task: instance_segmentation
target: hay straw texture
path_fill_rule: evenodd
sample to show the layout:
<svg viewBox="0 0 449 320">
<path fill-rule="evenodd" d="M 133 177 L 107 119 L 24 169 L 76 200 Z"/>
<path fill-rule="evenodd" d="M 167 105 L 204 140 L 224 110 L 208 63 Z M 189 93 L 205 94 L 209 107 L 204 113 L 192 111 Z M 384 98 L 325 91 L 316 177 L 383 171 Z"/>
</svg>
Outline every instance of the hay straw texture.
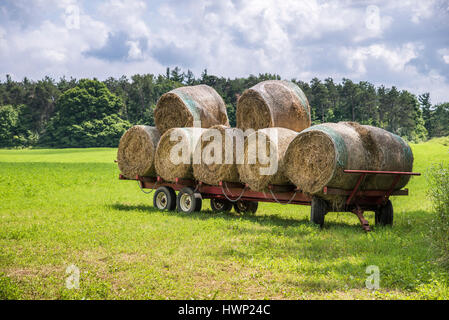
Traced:
<svg viewBox="0 0 449 320">
<path fill-rule="evenodd" d="M 117 155 L 118 168 L 125 177 L 134 179 L 137 175 L 144 176 L 155 176 L 156 174 L 154 163 L 155 152 L 160 136 L 159 131 L 154 127 L 140 125 L 136 125 L 126 131 L 120 140 Z"/>
<path fill-rule="evenodd" d="M 196 147 L 196 152 L 201 152 L 202 156 L 200 164 L 193 164 L 193 174 L 197 180 L 213 185 L 218 185 L 220 181 L 233 182 L 239 182 L 239 174 L 237 169 L 235 152 L 237 143 L 238 129 L 234 128 L 230 128 L 220 125 L 218 125 L 204 131 Z M 222 140 L 214 144 L 214 136 L 211 134 L 217 134 L 218 132 Z M 217 160 L 213 162 L 207 161 L 204 156 L 207 153 L 211 158 Z M 221 157 L 214 157 L 216 151 L 221 153 Z M 241 141 L 241 145 L 244 146 L 244 141 L 242 136 Z M 225 152 L 229 152 L 228 156 Z M 213 132 L 212 130 L 217 130 Z"/>
<path fill-rule="evenodd" d="M 337 123 L 329 123 L 313 126 L 300 133 L 291 143 L 285 155 L 285 174 L 295 185 L 306 193 L 315 194 L 321 194 L 322 189 L 326 186 L 350 190 L 354 187 L 358 178 L 358 174 L 344 174 L 343 169 L 351 169 L 385 171 L 411 171 L 413 164 L 413 154 L 408 144 L 400 137 L 380 128 L 349 122 L 341 122 Z M 388 175 L 368 175 L 362 185 L 362 189 L 369 190 L 389 190 L 394 178 Z M 395 188 L 400 189 L 408 183 L 410 176 L 402 176 Z"/>
<path fill-rule="evenodd" d="M 163 178 L 164 180 L 174 182 L 176 178 L 194 179 L 192 166 L 194 158 L 194 150 L 201 136 L 205 129 L 199 128 L 189 128 L 175 128 L 169 129 L 166 133 L 162 135 L 156 150 L 155 161 L 155 166 L 157 174 Z M 175 155 L 184 157 L 185 161 L 174 162 L 172 156 Z M 179 143 L 182 141 L 188 142 L 184 144 Z M 179 148 L 182 144 L 186 147 Z"/>
<path fill-rule="evenodd" d="M 241 181 L 248 184 L 251 189 L 257 191 L 266 191 L 269 184 L 280 185 L 291 184 L 284 173 L 284 156 L 288 146 L 293 139 L 297 136 L 298 132 L 284 128 L 267 128 L 265 129 L 261 129 L 251 134 L 245 139 L 244 154 L 244 163 L 237 166 Z M 249 141 L 259 141 L 261 136 L 264 136 L 266 141 L 265 146 L 265 154 L 269 156 L 273 155 L 277 162 L 277 170 L 272 174 L 266 175 L 261 173 L 260 168 L 269 168 L 269 163 L 262 163 L 261 158 L 257 155 L 255 163 L 250 163 L 249 156 L 255 152 L 259 153 L 259 142 L 257 142 L 257 148 L 251 150 Z"/>
<path fill-rule="evenodd" d="M 229 126 L 229 122 L 224 101 L 216 91 L 212 87 L 205 85 L 199 85 L 195 86 L 186 86 L 175 89 L 162 95 L 158 101 L 154 113 L 154 117 L 156 126 L 163 135 L 169 129 L 177 127 L 194 127 L 194 121 L 201 121 L 201 127 L 206 128 L 219 124 Z"/>
<path fill-rule="evenodd" d="M 272 80 L 261 82 L 245 91 L 238 100 L 236 114 L 237 127 L 245 130 L 251 128 L 255 130 L 271 127 L 284 127 L 299 132 L 311 126 L 310 107 L 307 98 L 299 87 L 290 81 Z"/>
</svg>

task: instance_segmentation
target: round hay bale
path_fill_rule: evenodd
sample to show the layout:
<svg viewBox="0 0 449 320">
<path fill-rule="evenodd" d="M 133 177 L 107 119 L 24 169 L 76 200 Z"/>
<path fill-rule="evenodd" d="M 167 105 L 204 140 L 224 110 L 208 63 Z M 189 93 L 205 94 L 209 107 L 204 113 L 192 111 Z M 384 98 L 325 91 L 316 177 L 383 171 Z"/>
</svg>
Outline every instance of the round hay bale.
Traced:
<svg viewBox="0 0 449 320">
<path fill-rule="evenodd" d="M 156 174 L 154 163 L 155 152 L 160 136 L 159 132 L 157 128 L 143 125 L 136 125 L 126 131 L 120 140 L 117 155 L 118 168 L 125 177 L 134 179 L 137 175 L 144 176 L 155 176 Z"/>
<path fill-rule="evenodd" d="M 251 128 L 255 130 L 271 127 L 281 127 L 290 129 L 299 132 L 311 126 L 311 116 L 309 103 L 305 95 L 297 85 L 289 81 L 276 80 L 262 81 L 244 92 L 239 99 L 237 104 L 236 117 L 237 127 L 245 130 Z"/>
<path fill-rule="evenodd" d="M 350 122 L 340 122 L 322 124 L 310 127 L 297 135 L 288 148 L 285 157 L 285 174 L 298 188 L 307 193 L 321 195 L 325 198 L 335 198 L 323 196 L 322 191 L 325 186 L 349 190 L 353 189 L 358 178 L 358 174 L 344 174 L 343 169 L 386 171 L 411 171 L 413 163 L 412 151 L 406 142 L 400 137 L 382 129 Z M 375 176 L 367 176 L 362 186 L 362 189 L 389 190 L 394 178 L 388 175 L 377 175 Z M 409 180 L 410 176 L 402 176 L 394 189 L 399 189 L 405 186 Z"/>
<path fill-rule="evenodd" d="M 197 145 L 197 152 L 201 152 L 201 163 L 193 165 L 193 169 L 194 177 L 198 180 L 213 185 L 218 185 L 220 181 L 233 182 L 239 182 L 239 176 L 237 168 L 237 163 L 236 150 L 243 149 L 244 143 L 243 135 L 241 130 L 234 128 L 229 128 L 222 125 L 218 125 L 208 129 L 206 129 Z M 219 135 L 221 141 L 215 141 L 215 135 Z M 243 160 L 243 153 L 241 158 Z"/>
<path fill-rule="evenodd" d="M 207 128 L 219 124 L 229 126 L 229 122 L 226 110 L 226 106 L 223 100 L 220 96 L 212 87 L 205 85 L 198 85 L 194 86 L 187 86 L 174 89 L 162 95 L 158 101 L 154 113 L 154 118 L 156 126 L 163 135 L 168 129 L 180 127 L 193 127 L 195 122 L 201 121 L 201 128 Z"/>
<path fill-rule="evenodd" d="M 195 148 L 201 136 L 201 135 L 206 129 L 186 127 L 187 128 L 173 128 L 164 133 L 161 137 L 156 150 L 155 161 L 155 166 L 157 174 L 163 178 L 164 180 L 174 182 L 176 178 L 194 179 L 192 165 L 194 161 L 198 161 L 194 153 Z"/>
<path fill-rule="evenodd" d="M 248 184 L 251 189 L 257 191 L 266 191 L 269 184 L 278 185 L 291 184 L 284 173 L 284 156 L 288 146 L 292 140 L 296 137 L 298 133 L 292 130 L 284 128 L 269 128 L 261 129 L 251 134 L 245 139 L 244 152 L 244 163 L 237 166 L 241 181 Z"/>
<path fill-rule="evenodd" d="M 366 170 L 389 171 L 406 171 L 411 172 L 413 169 L 413 154 L 409 145 L 399 136 L 377 127 L 366 125 L 361 125 L 355 122 L 342 122 L 345 124 L 354 128 L 359 134 L 367 152 L 366 159 L 373 169 Z M 364 189 L 373 189 L 386 190 L 390 189 L 394 176 L 378 175 L 369 175 L 365 178 Z M 395 188 L 396 190 L 404 187 L 409 181 L 412 176 L 401 176 Z"/>
</svg>

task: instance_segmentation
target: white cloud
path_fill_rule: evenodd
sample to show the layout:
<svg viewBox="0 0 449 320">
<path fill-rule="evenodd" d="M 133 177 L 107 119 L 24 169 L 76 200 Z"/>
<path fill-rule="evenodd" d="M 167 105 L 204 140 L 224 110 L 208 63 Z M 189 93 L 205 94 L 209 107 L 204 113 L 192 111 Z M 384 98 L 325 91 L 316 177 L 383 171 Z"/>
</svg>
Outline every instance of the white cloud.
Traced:
<svg viewBox="0 0 449 320">
<path fill-rule="evenodd" d="M 344 59 L 346 58 L 347 67 L 358 74 L 359 76 L 365 74 L 367 70 L 366 66 L 372 59 L 379 60 L 386 64 L 391 71 L 400 72 L 404 70 L 407 63 L 418 56 L 418 46 L 412 43 L 408 43 L 400 47 L 390 48 L 381 44 L 376 44 L 365 47 L 361 47 L 355 48 L 351 47 L 347 48 L 342 48 L 340 55 Z"/>
<path fill-rule="evenodd" d="M 0 5 L 0 76 L 10 73 L 22 77 L 41 78 L 47 74 L 56 78 L 62 75 L 81 77 L 101 77 L 128 75 L 136 73 L 163 73 L 166 66 L 177 65 L 185 69 L 191 69 L 198 76 L 204 68 L 217 76 L 234 77 L 267 72 L 279 74 L 285 78 L 295 78 L 307 81 L 314 77 L 324 78 L 331 75 L 337 81 L 344 77 L 401 87 L 416 88 L 417 92 L 428 91 L 442 99 L 449 100 L 449 89 L 446 93 L 449 69 L 444 69 L 449 63 L 449 50 L 436 47 L 435 40 L 446 35 L 432 34 L 432 43 L 421 34 L 415 36 L 412 30 L 428 30 L 436 16 L 436 2 L 397 1 L 372 0 L 354 4 L 349 1 L 248 0 L 244 1 L 219 0 L 146 2 L 139 0 L 111 0 L 94 3 L 81 0 L 14 1 L 16 15 L 22 11 L 26 18 L 14 20 L 7 6 Z M 79 4 L 80 28 L 73 30 L 65 28 L 65 7 Z M 108 58 L 108 53 L 117 47 L 120 52 L 114 59 Z M 378 8 L 379 19 L 369 19 L 373 9 Z M 56 16 L 46 16 L 46 8 L 52 9 Z M 438 58 L 429 57 L 429 47 Z M 444 27 L 440 20 L 433 23 Z M 34 24 L 29 24 L 32 15 Z"/>
<path fill-rule="evenodd" d="M 7 50 L 0 50 L 0 69 L 3 75 L 9 73 L 18 75 L 21 77 L 41 78 L 48 74 L 54 77 L 65 75 L 77 75 L 81 69 L 85 66 L 82 52 L 88 49 L 101 47 L 107 39 L 108 29 L 104 23 L 94 20 L 89 15 L 80 15 L 80 30 L 66 28 L 64 24 L 57 20 L 53 21 L 47 20 L 43 21 L 38 28 L 34 28 L 20 29 L 19 25 L 11 24 L 6 36 Z"/>
<path fill-rule="evenodd" d="M 427 0 L 423 1 L 411 0 L 403 0 L 399 1 L 379 1 L 382 5 L 384 7 L 389 10 L 402 10 L 406 12 L 409 18 L 413 23 L 418 24 L 424 20 L 430 18 L 434 15 L 434 11 L 438 0 Z"/>
<path fill-rule="evenodd" d="M 143 55 L 141 50 L 137 41 L 128 41 L 127 43 L 128 47 L 129 45 L 128 58 L 133 59 L 139 59 L 143 58 Z"/>
<path fill-rule="evenodd" d="M 60 63 L 65 62 L 66 58 L 66 56 L 64 52 L 55 50 L 47 49 L 42 52 L 42 56 L 46 58 L 51 61 L 52 61 L 56 63 Z"/>
<path fill-rule="evenodd" d="M 364 21 L 364 27 L 358 28 L 356 33 L 355 31 L 354 41 L 357 42 L 365 41 L 365 40 L 373 38 L 382 38 L 384 32 L 389 29 L 393 21 L 392 17 L 383 13 L 378 6 L 373 5 L 366 7 L 364 14 L 360 16 L 360 19 Z"/>
<path fill-rule="evenodd" d="M 427 19 L 431 17 L 433 12 L 433 8 L 435 4 L 435 0 L 428 0 L 424 1 L 415 1 L 411 4 L 412 12 L 412 19 L 411 17 L 412 22 L 416 23 L 417 24 L 423 19 Z"/>
<path fill-rule="evenodd" d="M 424 74 L 419 72 L 413 67 L 407 67 L 403 75 L 404 80 L 403 85 L 403 89 L 406 89 L 413 93 L 420 94 L 426 92 L 430 92 L 432 101 L 435 104 L 449 101 L 448 96 L 449 88 L 449 84 L 445 81 L 445 77 L 438 70 L 432 69 L 427 73 Z"/>
<path fill-rule="evenodd" d="M 150 30 L 145 21 L 146 5 L 144 1 L 132 0 L 110 0 L 103 3 L 99 6 L 99 11 L 102 15 L 102 17 L 108 21 L 108 27 L 115 31 L 119 30 L 124 31 L 134 39 L 143 37 L 147 39 L 150 35 Z"/>
</svg>

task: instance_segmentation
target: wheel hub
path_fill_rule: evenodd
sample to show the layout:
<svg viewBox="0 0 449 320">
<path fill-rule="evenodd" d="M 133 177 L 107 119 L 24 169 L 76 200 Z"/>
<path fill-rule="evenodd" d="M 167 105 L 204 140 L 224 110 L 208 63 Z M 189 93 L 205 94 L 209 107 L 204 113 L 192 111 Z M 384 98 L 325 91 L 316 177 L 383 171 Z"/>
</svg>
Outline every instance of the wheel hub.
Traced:
<svg viewBox="0 0 449 320">
<path fill-rule="evenodd" d="M 158 207 L 162 209 L 166 207 L 168 202 L 167 197 L 165 193 L 162 192 L 158 194 L 156 198 L 156 203 Z"/>
<path fill-rule="evenodd" d="M 218 200 L 214 200 L 214 204 L 217 209 L 220 210 L 224 207 L 224 203 L 222 201 Z"/>
<path fill-rule="evenodd" d="M 191 195 L 185 193 L 181 195 L 180 201 L 180 205 L 183 211 L 189 211 L 191 208 L 192 204 Z"/>
<path fill-rule="evenodd" d="M 243 212 L 247 210 L 247 207 L 243 202 L 239 201 L 237 203 L 238 208 Z"/>
</svg>

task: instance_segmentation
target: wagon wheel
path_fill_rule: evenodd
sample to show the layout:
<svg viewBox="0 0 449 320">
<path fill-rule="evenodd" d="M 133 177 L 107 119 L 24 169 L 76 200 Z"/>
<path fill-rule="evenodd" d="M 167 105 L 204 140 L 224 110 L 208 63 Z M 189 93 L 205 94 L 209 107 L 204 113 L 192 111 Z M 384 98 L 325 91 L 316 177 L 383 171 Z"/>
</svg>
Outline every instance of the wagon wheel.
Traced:
<svg viewBox="0 0 449 320">
<path fill-rule="evenodd" d="M 254 214 L 257 210 L 258 206 L 258 202 L 254 201 L 250 201 L 241 200 L 234 202 L 234 208 L 237 213 L 250 213 Z"/>
<path fill-rule="evenodd" d="M 201 211 L 202 203 L 202 198 L 200 193 L 194 192 L 193 188 L 188 187 L 184 187 L 178 194 L 176 202 L 177 209 L 179 212 L 188 213 L 196 212 Z"/>
<path fill-rule="evenodd" d="M 163 186 L 165 187 L 160 187 L 158 188 L 153 196 L 153 206 L 158 209 L 161 210 L 166 210 L 173 211 L 176 207 L 176 194 L 174 190 L 172 188 Z"/>
<path fill-rule="evenodd" d="M 328 210 L 328 205 L 326 201 L 320 198 L 314 197 L 312 198 L 311 209 L 311 216 L 310 221 L 321 226 L 322 227 L 324 223 L 325 215 L 327 214 Z"/>
<path fill-rule="evenodd" d="M 223 199 L 212 198 L 211 200 L 210 198 L 210 205 L 213 212 L 217 213 L 222 212 L 226 212 L 224 213 L 231 211 L 233 205 L 232 204 L 230 201 Z"/>
<path fill-rule="evenodd" d="M 385 205 L 379 207 L 375 212 L 375 221 L 376 225 L 386 226 L 389 225 L 393 225 L 393 217 L 394 213 L 392 204 L 390 200 L 388 200 L 385 204 Z"/>
</svg>

